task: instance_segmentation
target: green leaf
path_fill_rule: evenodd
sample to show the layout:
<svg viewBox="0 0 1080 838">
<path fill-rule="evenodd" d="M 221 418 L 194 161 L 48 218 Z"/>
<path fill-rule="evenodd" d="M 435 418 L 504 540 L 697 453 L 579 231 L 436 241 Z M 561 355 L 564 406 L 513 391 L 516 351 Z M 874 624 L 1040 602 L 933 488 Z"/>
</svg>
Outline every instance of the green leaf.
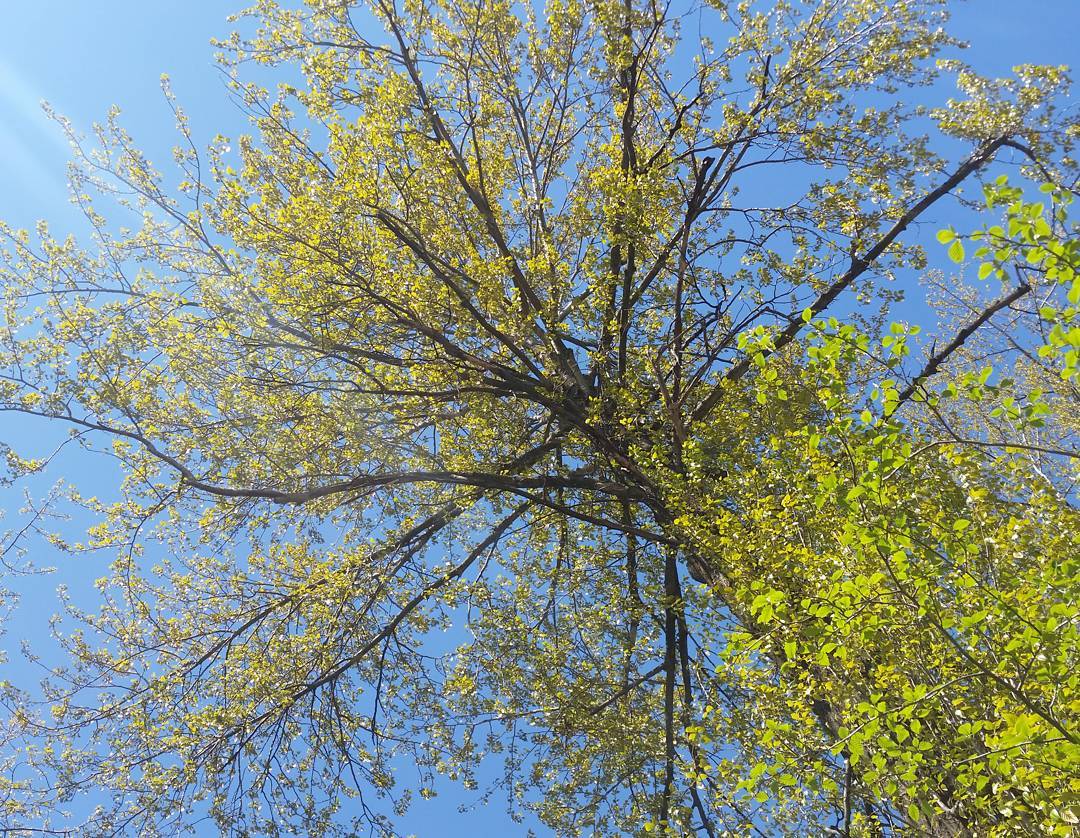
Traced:
<svg viewBox="0 0 1080 838">
<path fill-rule="evenodd" d="M 956 239 L 956 233 L 952 228 L 940 229 L 936 235 L 938 241 L 942 244 L 947 244 Z"/>
<path fill-rule="evenodd" d="M 965 252 L 963 244 L 961 240 L 957 239 L 951 245 L 948 250 L 948 257 L 955 263 L 961 263 L 965 257 Z"/>
</svg>

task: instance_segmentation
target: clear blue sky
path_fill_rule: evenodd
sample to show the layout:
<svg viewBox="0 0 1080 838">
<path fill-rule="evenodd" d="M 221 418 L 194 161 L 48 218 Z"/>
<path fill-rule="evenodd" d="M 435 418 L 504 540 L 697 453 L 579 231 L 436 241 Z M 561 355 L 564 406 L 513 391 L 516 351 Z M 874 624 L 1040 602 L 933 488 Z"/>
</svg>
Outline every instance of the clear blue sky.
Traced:
<svg viewBox="0 0 1080 838">
<path fill-rule="evenodd" d="M 228 103 L 208 39 L 227 34 L 226 14 L 237 10 L 243 1 L 219 0 L 5 0 L 0 9 L 0 217 L 17 226 L 32 226 L 38 217 L 50 220 L 55 232 L 80 232 L 79 216 L 68 203 L 63 174 L 68 148 L 57 127 L 43 116 L 38 102 L 45 98 L 83 130 L 103 117 L 109 105 L 118 104 L 125 114 L 123 122 L 152 159 L 163 160 L 175 139 L 172 117 L 160 93 L 159 76 L 167 71 L 178 98 L 188 112 L 196 140 L 208 141 L 215 133 L 236 134 L 245 131 L 245 119 Z M 1080 0 L 973 0 L 953 3 L 953 34 L 973 43 L 965 58 L 984 74 L 1005 74 L 1017 63 L 1080 64 Z M 526 827 L 510 822 L 497 798 L 486 810 L 457 815 L 463 793 L 448 785 L 436 802 L 417 802 L 406 826 L 420 836 L 521 835 Z M 74 566 L 44 550 L 34 557 L 38 565 L 60 564 L 59 574 L 18 583 L 23 593 L 22 613 L 11 623 L 5 644 L 10 651 L 34 624 L 25 614 L 42 615 L 55 610 L 54 588 L 62 579 L 76 584 L 102 575 L 109 557 L 101 556 L 99 567 Z M 62 475 L 87 493 L 108 496 L 112 476 L 97 457 L 71 456 L 45 480 L 32 484 L 38 491 Z M 0 414 L 0 439 L 36 455 L 63 434 Z M 0 509 L 6 507 L 6 520 L 0 521 L 0 532 L 18 519 L 19 498 L 9 491 L 0 493 Z"/>
</svg>

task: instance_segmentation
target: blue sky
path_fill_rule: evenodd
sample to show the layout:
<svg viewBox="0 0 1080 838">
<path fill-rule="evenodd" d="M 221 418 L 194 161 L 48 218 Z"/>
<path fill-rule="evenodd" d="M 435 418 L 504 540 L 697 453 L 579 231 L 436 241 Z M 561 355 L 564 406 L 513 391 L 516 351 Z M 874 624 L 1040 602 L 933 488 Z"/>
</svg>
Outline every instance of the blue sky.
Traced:
<svg viewBox="0 0 1080 838">
<path fill-rule="evenodd" d="M 243 4 L 229 0 L 97 0 L 39 0 L 4 3 L 0 42 L 0 215 L 13 224 L 28 226 L 45 216 L 59 228 L 77 223 L 78 219 L 67 203 L 63 172 L 67 154 L 66 140 L 40 110 L 39 102 L 44 99 L 85 129 L 114 103 L 123 108 L 125 125 L 151 154 L 160 158 L 173 143 L 172 120 L 160 92 L 159 75 L 169 73 L 180 102 L 189 111 L 196 136 L 208 140 L 216 133 L 239 133 L 246 122 L 227 100 L 209 41 L 228 33 L 227 15 Z M 973 44 L 965 57 L 983 72 L 1005 74 L 1017 63 L 1078 63 L 1077 28 L 1080 23 L 1080 0 L 970 0 L 954 3 L 952 31 Z"/>
<path fill-rule="evenodd" d="M 35 0 L 31 2 L 4 2 L 0 35 L 0 217 L 17 226 L 31 226 L 39 218 L 48 218 L 57 233 L 80 231 L 80 217 L 68 203 L 63 172 L 69 149 L 58 128 L 42 114 L 39 103 L 43 98 L 84 131 L 114 103 L 122 107 L 124 124 L 153 159 L 164 159 L 175 139 L 172 116 L 161 94 L 158 77 L 166 71 L 172 78 L 175 93 L 189 114 L 196 139 L 206 142 L 216 133 L 234 135 L 245 130 L 245 120 L 228 101 L 208 40 L 228 33 L 227 14 L 240 7 L 229 0 L 95 0 Z M 984 74 L 1006 74 L 1015 63 L 1080 64 L 1080 0 L 974 0 L 954 4 L 953 34 L 973 43 L 965 58 Z M 448 787 L 436 802 L 417 802 L 407 826 L 421 836 L 523 835 L 524 827 L 507 820 L 502 804 L 495 800 L 486 811 L 458 816 L 455 807 L 465 799 Z M 61 579 L 85 582 L 103 574 L 106 556 L 99 567 L 74 567 L 44 550 L 34 557 L 38 565 L 61 564 L 60 574 L 22 581 L 23 612 L 41 615 L 55 610 L 54 590 Z M 61 468 L 31 487 L 37 492 L 62 475 L 88 493 L 106 495 L 113 475 L 96 459 L 75 455 L 61 461 Z M 0 414 L 0 439 L 36 455 L 62 437 L 62 432 Z M 0 492 L 0 504 L 7 512 L 0 531 L 18 520 L 19 497 Z M 4 639 L 9 650 L 32 624 L 19 616 Z"/>
</svg>

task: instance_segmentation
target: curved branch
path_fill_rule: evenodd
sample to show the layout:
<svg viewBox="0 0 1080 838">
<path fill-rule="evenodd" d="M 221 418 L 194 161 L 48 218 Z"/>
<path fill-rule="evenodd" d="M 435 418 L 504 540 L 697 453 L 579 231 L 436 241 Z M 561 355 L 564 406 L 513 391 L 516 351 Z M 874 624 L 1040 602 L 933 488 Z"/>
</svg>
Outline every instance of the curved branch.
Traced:
<svg viewBox="0 0 1080 838">
<path fill-rule="evenodd" d="M 962 347 L 968 338 L 998 312 L 1030 293 L 1032 289 L 1030 285 L 1024 283 L 983 310 L 979 315 L 958 331 L 955 337 L 941 350 L 932 354 L 923 369 L 899 395 L 893 413 L 918 391 L 925 393 L 923 382 L 938 372 L 940 367 L 951 355 Z"/>
<path fill-rule="evenodd" d="M 970 156 L 942 183 L 909 208 L 881 238 L 861 256 L 854 256 L 848 269 L 827 288 L 808 308 L 812 316 L 818 315 L 830 306 L 840 294 L 872 266 L 904 231 L 928 209 L 973 173 L 981 169 L 1006 142 L 1007 138 L 1002 137 L 982 146 Z M 752 363 L 750 356 L 744 356 L 727 371 L 693 412 L 691 419 L 696 422 L 706 419 L 722 398 L 727 385 L 738 381 L 750 370 Z M 788 317 L 789 323 L 778 335 L 769 354 L 775 353 L 793 341 L 806 325 L 799 312 L 793 312 Z"/>
</svg>

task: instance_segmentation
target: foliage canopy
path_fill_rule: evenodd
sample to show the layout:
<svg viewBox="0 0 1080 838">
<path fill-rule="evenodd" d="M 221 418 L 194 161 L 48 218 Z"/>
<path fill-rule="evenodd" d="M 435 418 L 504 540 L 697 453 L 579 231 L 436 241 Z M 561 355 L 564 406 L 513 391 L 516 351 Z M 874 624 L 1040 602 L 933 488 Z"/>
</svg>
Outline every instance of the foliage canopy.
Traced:
<svg viewBox="0 0 1080 838">
<path fill-rule="evenodd" d="M 234 90 L 256 133 L 199 149 L 177 104 L 179 184 L 172 189 L 111 114 L 91 144 L 74 133 L 73 190 L 94 230 L 92 246 L 4 228 L 0 408 L 69 422 L 80 442 L 104 441 L 127 475 L 115 501 L 74 497 L 101 517 L 76 550 L 116 552 L 91 609 L 71 604 L 57 631 L 70 660 L 50 676 L 42 699 L 7 684 L 11 724 L 1 821 L 10 828 L 59 823 L 45 815 L 88 789 L 110 793 L 82 826 L 88 833 L 170 832 L 206 813 L 237 834 L 393 832 L 392 817 L 443 774 L 475 787 L 481 758 L 505 764 L 490 793 L 565 834 L 1067 835 L 1080 814 L 1077 461 L 1078 237 L 1067 211 L 1075 193 L 1074 128 L 1055 106 L 1068 85 L 1064 68 L 1023 66 L 1001 81 L 936 58 L 951 43 L 936 0 L 660 4 L 630 0 L 310 2 L 302 12 L 262 0 L 249 13 L 249 29 L 220 44 Z M 935 279 L 915 227 L 983 178 L 983 218 L 932 243 L 983 282 Z M 943 330 L 932 343 L 889 315 L 917 276 L 931 277 Z M 960 94 L 937 111 L 911 104 L 910 89 L 954 77 Z M 297 77 L 271 91 L 241 79 L 251 61 Z M 44 467 L 9 454 L 16 473 Z M 994 180 L 992 165 L 1021 169 Z"/>
</svg>

